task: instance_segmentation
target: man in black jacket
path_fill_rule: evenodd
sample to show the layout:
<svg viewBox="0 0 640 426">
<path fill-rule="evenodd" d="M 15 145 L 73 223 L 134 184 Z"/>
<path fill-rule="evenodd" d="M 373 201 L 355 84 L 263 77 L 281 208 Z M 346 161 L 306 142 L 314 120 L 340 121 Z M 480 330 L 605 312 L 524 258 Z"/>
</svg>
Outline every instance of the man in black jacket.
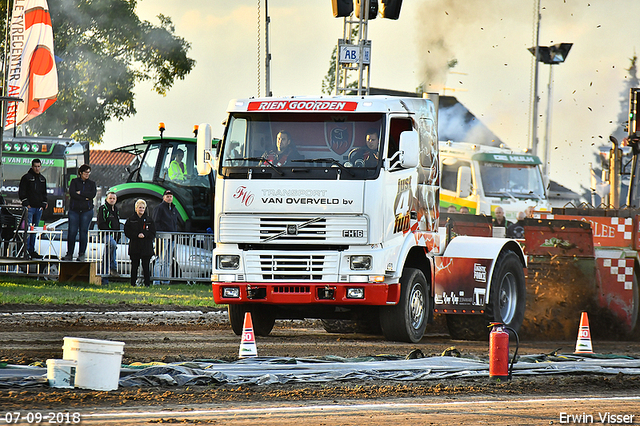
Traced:
<svg viewBox="0 0 640 426">
<path fill-rule="evenodd" d="M 84 262 L 86 258 L 86 250 L 88 242 L 88 231 L 94 212 L 93 208 L 94 201 L 97 191 L 95 182 L 90 179 L 91 167 L 85 163 L 78 170 L 78 176 L 72 180 L 69 187 L 70 203 L 70 207 L 68 215 L 68 240 L 67 253 L 64 259 L 71 260 L 75 249 L 76 239 L 79 233 L 79 251 L 77 260 Z"/>
<path fill-rule="evenodd" d="M 103 231 L 120 231 L 120 221 L 118 208 L 116 207 L 117 197 L 116 193 L 108 192 L 103 205 L 99 207 L 97 215 L 97 224 L 99 229 Z M 120 235 L 116 232 L 103 232 L 105 245 L 105 249 L 103 257 L 103 267 L 105 272 L 108 271 L 109 276 L 118 277 L 116 257 L 117 255 L 117 242 L 115 237 Z M 108 278 L 104 277 L 102 281 L 104 284 L 108 284 Z"/>
<path fill-rule="evenodd" d="M 21 179 L 19 186 L 19 197 L 24 207 L 27 207 L 28 213 L 27 225 L 39 226 L 39 224 L 43 211 L 48 206 L 47 199 L 46 179 L 41 173 L 41 161 L 38 159 L 33 159 L 31 168 Z M 43 257 L 35 251 L 35 234 L 30 234 L 27 241 L 27 249 L 26 254 L 32 258 L 40 259 Z"/>
<path fill-rule="evenodd" d="M 178 213 L 176 208 L 173 204 L 173 195 L 170 190 L 166 190 L 163 195 L 163 201 L 154 209 L 152 218 L 155 224 L 156 230 L 159 234 L 158 236 L 156 249 L 158 258 L 154 269 L 154 276 L 157 277 L 167 278 L 171 277 L 171 266 L 175 244 L 173 240 L 174 236 L 170 233 L 178 232 Z M 161 284 L 169 284 L 169 280 L 164 279 Z M 161 283 L 158 281 L 154 281 L 154 286 Z"/>
</svg>

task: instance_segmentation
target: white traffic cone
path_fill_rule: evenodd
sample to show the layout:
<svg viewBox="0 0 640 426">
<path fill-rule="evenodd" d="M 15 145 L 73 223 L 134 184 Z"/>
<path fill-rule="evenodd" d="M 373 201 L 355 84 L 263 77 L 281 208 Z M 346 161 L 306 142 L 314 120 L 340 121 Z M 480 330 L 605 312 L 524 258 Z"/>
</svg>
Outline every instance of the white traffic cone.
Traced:
<svg viewBox="0 0 640 426">
<path fill-rule="evenodd" d="M 582 312 L 575 351 L 574 354 L 593 354 L 590 332 L 588 317 L 587 312 Z"/>
<path fill-rule="evenodd" d="M 241 344 L 239 350 L 239 359 L 250 357 L 257 357 L 257 349 L 253 327 L 252 320 L 250 312 L 245 312 L 245 316 L 244 320 L 242 337 Z"/>
</svg>

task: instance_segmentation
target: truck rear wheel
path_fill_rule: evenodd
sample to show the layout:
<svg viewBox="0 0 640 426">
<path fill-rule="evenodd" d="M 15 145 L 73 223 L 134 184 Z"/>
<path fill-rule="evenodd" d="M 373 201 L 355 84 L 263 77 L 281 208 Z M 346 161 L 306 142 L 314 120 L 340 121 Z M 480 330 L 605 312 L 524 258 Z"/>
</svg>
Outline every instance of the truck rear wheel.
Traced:
<svg viewBox="0 0 640 426">
<path fill-rule="evenodd" d="M 491 285 L 489 303 L 486 307 L 486 315 L 446 315 L 449 333 L 453 339 L 470 340 L 486 340 L 489 333 L 488 323 L 496 321 L 501 322 L 518 332 L 523 321 L 526 304 L 526 291 L 523 267 L 518 256 L 513 251 L 505 251 L 498 257 L 492 278 Z"/>
<path fill-rule="evenodd" d="M 239 336 L 242 334 L 244 323 L 245 312 L 250 312 L 253 324 L 254 334 L 258 336 L 265 336 L 269 335 L 275 323 L 275 313 L 272 307 L 268 306 L 255 306 L 239 304 L 230 304 L 228 307 L 228 316 L 234 333 Z"/>
<path fill-rule="evenodd" d="M 429 312 L 431 308 L 428 287 L 424 274 L 419 269 L 411 268 L 406 268 L 400 278 L 401 290 L 400 300 L 398 304 L 394 306 L 383 307 L 380 311 L 380 322 L 383 334 L 386 340 L 414 343 L 419 342 L 423 337 Z"/>
</svg>

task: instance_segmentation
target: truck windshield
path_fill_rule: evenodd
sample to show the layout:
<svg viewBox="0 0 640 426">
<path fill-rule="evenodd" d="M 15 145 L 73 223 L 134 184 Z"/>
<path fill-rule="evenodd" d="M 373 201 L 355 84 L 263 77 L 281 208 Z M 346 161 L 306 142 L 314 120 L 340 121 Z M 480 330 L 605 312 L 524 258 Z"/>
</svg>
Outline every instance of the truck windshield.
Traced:
<svg viewBox="0 0 640 426">
<path fill-rule="evenodd" d="M 220 162 L 221 173 L 227 177 L 242 177 L 251 168 L 254 178 L 264 177 L 293 178 L 322 178 L 335 179 L 338 172 L 344 178 L 373 178 L 379 171 L 384 143 L 383 118 L 382 114 L 370 113 L 363 114 L 325 113 L 237 113 L 231 115 L 223 144 Z"/>
<path fill-rule="evenodd" d="M 541 199 L 546 198 L 539 168 L 535 165 L 486 162 L 480 162 L 480 174 L 485 196 L 494 196 Z"/>
</svg>

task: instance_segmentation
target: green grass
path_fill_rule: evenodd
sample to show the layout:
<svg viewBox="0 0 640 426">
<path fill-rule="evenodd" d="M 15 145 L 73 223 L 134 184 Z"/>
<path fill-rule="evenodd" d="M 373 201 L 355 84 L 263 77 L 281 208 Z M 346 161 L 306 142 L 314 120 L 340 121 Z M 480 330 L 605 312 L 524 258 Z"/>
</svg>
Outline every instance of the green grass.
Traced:
<svg viewBox="0 0 640 426">
<path fill-rule="evenodd" d="M 112 282 L 108 285 L 94 285 L 86 283 L 60 283 L 53 281 L 41 281 L 23 278 L 0 277 L 0 310 L 3 304 L 85 304 L 112 305 L 123 303 L 130 304 L 172 305 L 190 307 L 216 307 L 212 294 L 212 290 L 210 284 L 197 284 L 193 285 L 177 284 L 146 287 L 131 287 L 128 282 Z"/>
</svg>

